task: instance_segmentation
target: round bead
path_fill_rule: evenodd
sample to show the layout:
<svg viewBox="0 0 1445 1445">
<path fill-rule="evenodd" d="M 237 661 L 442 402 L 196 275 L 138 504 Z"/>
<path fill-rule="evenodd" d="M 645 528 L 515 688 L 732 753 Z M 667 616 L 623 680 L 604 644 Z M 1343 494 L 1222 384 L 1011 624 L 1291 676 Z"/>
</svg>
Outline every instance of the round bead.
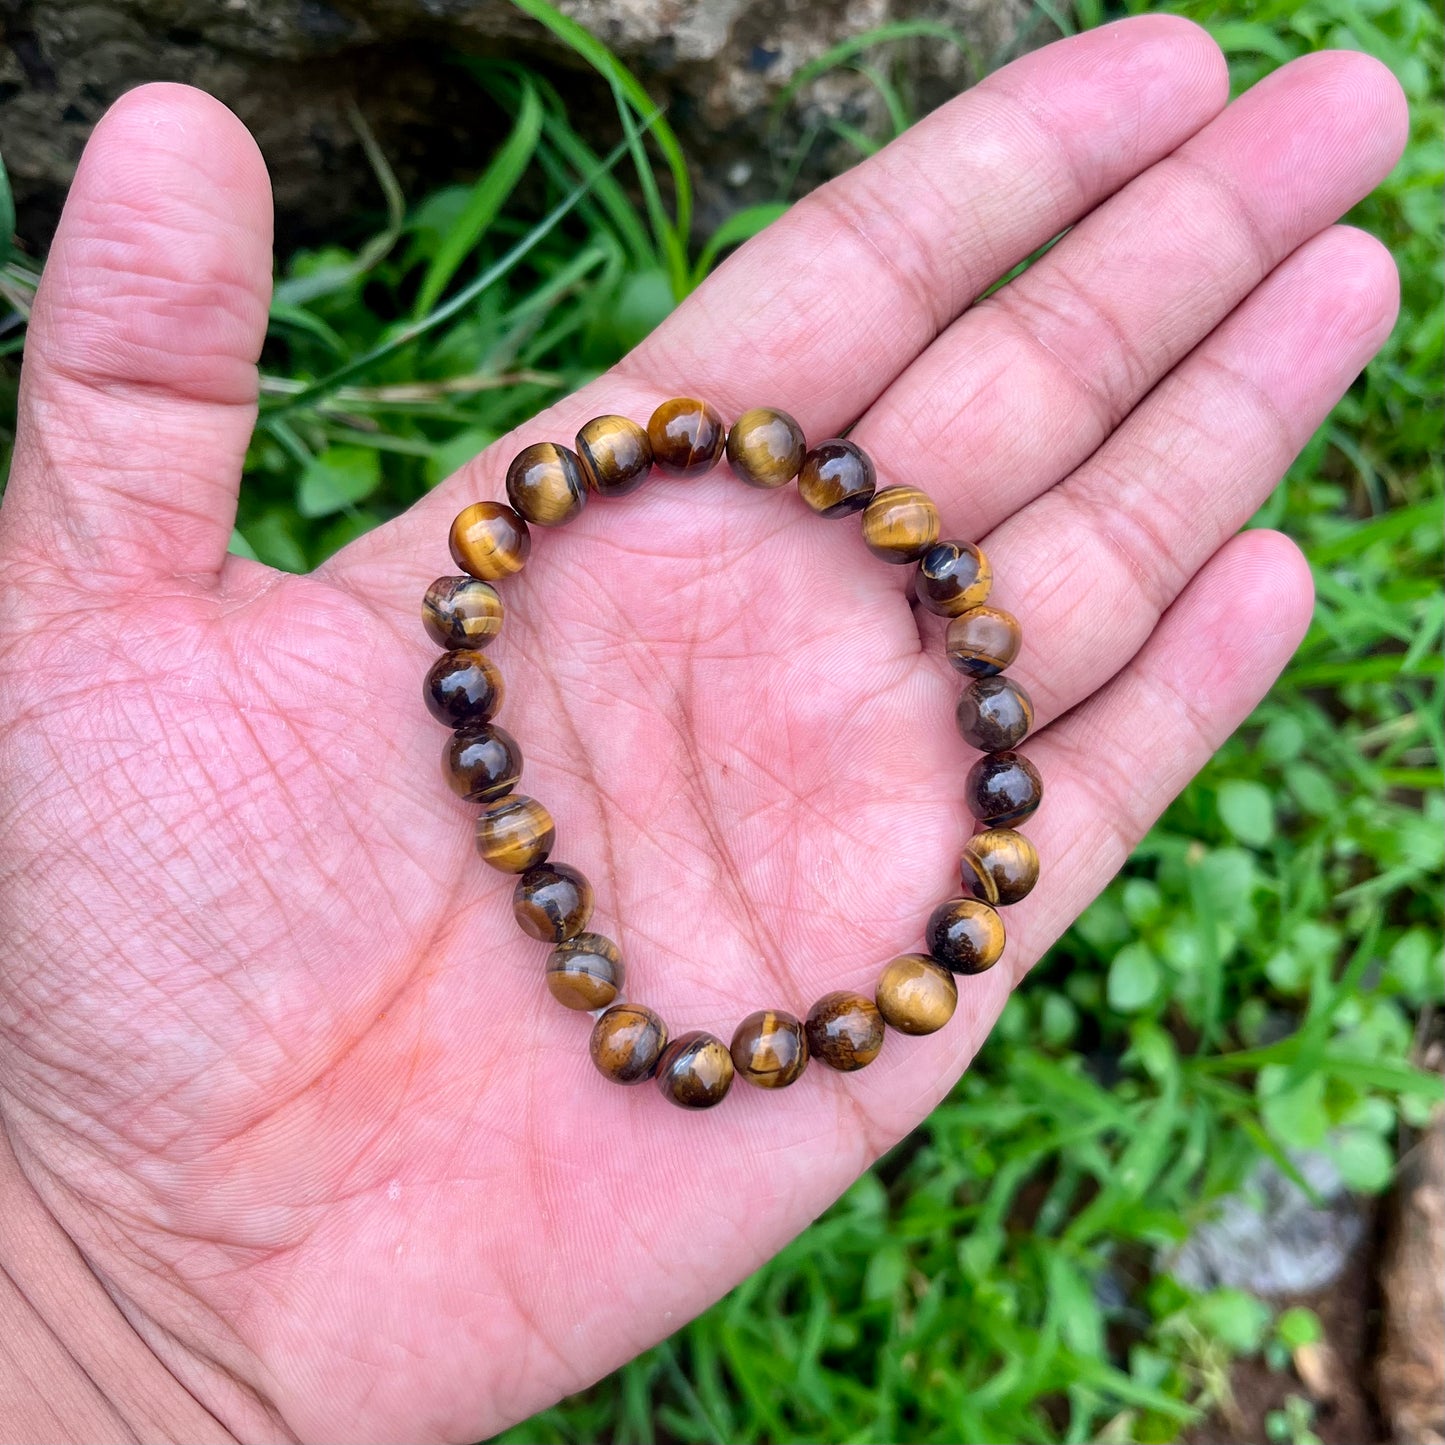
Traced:
<svg viewBox="0 0 1445 1445">
<path fill-rule="evenodd" d="M 928 920 L 925 935 L 932 958 L 951 972 L 971 975 L 983 972 L 994 964 L 1002 954 L 1005 942 L 1005 932 L 1000 915 L 986 903 L 973 898 L 955 898 L 937 906 Z"/>
<path fill-rule="evenodd" d="M 1027 734 L 1032 726 L 1034 714 L 1029 694 L 1017 683 L 1007 677 L 996 676 L 972 680 L 963 690 L 956 708 L 956 719 L 960 734 L 969 745 L 984 752 L 999 752 L 1014 748 Z"/>
<path fill-rule="evenodd" d="M 511 874 L 523 873 L 544 861 L 555 844 L 555 826 L 548 809 L 527 795 L 510 794 L 487 802 L 477 820 L 475 838 L 477 851 L 483 860 L 498 871 Z"/>
<path fill-rule="evenodd" d="M 992 827 L 1018 823 L 1036 812 L 1041 802 L 1043 787 L 1041 777 L 1032 763 L 1021 754 L 1009 751 L 983 756 L 970 770 L 965 781 L 965 799 L 973 816 Z"/>
<path fill-rule="evenodd" d="M 936 505 L 926 493 L 913 486 L 893 486 L 877 492 L 864 510 L 861 522 L 863 539 L 871 552 L 887 563 L 901 564 L 917 560 L 937 542 L 940 530 L 940 519 Z"/>
<path fill-rule="evenodd" d="M 824 517 L 837 517 L 860 511 L 866 507 L 875 494 L 876 476 L 872 460 L 850 440 L 834 439 L 823 442 L 805 454 L 798 476 L 799 493 L 811 508 Z"/>
<path fill-rule="evenodd" d="M 730 1050 L 732 1061 L 738 1075 L 753 1085 L 768 1089 L 785 1087 L 801 1076 L 807 1064 L 808 1050 L 803 1025 L 794 1016 L 782 1011 L 760 1010 L 746 1017 L 735 1031 Z"/>
<path fill-rule="evenodd" d="M 521 748 L 510 734 L 494 723 L 467 724 L 458 729 L 447 743 L 444 752 L 444 774 L 451 789 L 459 796 L 470 802 L 485 802 L 504 796 L 516 786 L 522 770 Z"/>
<path fill-rule="evenodd" d="M 810 1055 L 836 1070 L 848 1072 L 860 1069 L 874 1060 L 882 1047 L 884 1030 L 882 1018 L 875 1003 L 864 995 L 847 991 L 837 991 L 820 998 L 809 1011 L 805 1025 L 805 1033 Z"/>
<path fill-rule="evenodd" d="M 500 709 L 504 696 L 504 685 L 500 669 L 483 652 L 465 649 L 447 652 L 437 659 L 427 673 L 424 683 L 424 702 L 435 719 L 453 728 L 469 723 L 485 723 Z"/>
<path fill-rule="evenodd" d="M 877 1006 L 886 1023 L 900 1032 L 911 1035 L 927 1035 L 943 1027 L 953 1015 L 957 1001 L 957 987 L 951 974 L 931 959 L 917 953 L 897 957 L 886 966 L 878 982 L 876 993 Z"/>
<path fill-rule="evenodd" d="M 500 631 L 503 618 L 503 607 L 500 596 L 488 583 L 469 576 L 438 578 L 428 589 L 423 600 L 422 619 L 428 635 L 443 648 L 485 648 Z"/>
<path fill-rule="evenodd" d="M 528 523 L 549 527 L 563 524 L 580 513 L 586 503 L 587 487 L 580 460 L 573 451 L 556 443 L 542 442 L 525 447 L 509 465 L 506 480 L 506 490 L 513 507 Z"/>
<path fill-rule="evenodd" d="M 727 437 L 726 453 L 733 470 L 742 480 L 757 488 L 772 489 L 786 485 L 798 474 L 806 449 L 804 434 L 798 423 L 788 413 L 768 408 L 755 408 L 744 413 L 733 425 Z"/>
<path fill-rule="evenodd" d="M 652 446 L 645 429 L 630 419 L 615 415 L 604 415 L 588 421 L 576 435 L 577 452 L 587 484 L 601 496 L 621 496 L 633 491 L 645 480 L 653 464 Z"/>
<path fill-rule="evenodd" d="M 500 502 L 477 502 L 461 511 L 453 521 L 449 536 L 449 546 L 453 559 L 462 570 L 481 580 L 494 581 L 513 575 L 522 569 L 530 552 L 531 542 L 526 521 L 512 508 Z"/>
<path fill-rule="evenodd" d="M 660 405 L 650 418 L 647 430 L 656 467 L 670 477 L 694 477 L 704 474 L 713 467 L 722 453 L 725 440 L 725 430 L 720 416 L 710 404 L 694 398 L 675 398 Z"/>
<path fill-rule="evenodd" d="M 715 1107 L 729 1093 L 734 1077 L 734 1066 L 727 1047 L 713 1035 L 700 1031 L 693 1031 L 678 1037 L 666 1045 L 657 1063 L 656 1082 L 663 1097 L 682 1108 L 697 1110 Z"/>
<path fill-rule="evenodd" d="M 558 945 L 549 957 L 546 969 L 547 986 L 554 998 L 568 1009 L 590 1012 L 613 1004 L 621 992 L 625 979 L 625 969 L 619 948 L 613 941 L 598 933 L 582 932 Z"/>
<path fill-rule="evenodd" d="M 1039 858 L 1033 843 L 1023 834 L 1008 828 L 993 828 L 974 836 L 965 844 L 961 861 L 961 880 L 964 891 L 996 907 L 1018 902 L 1031 891 L 1039 877 Z"/>
<path fill-rule="evenodd" d="M 667 1027 L 655 1012 L 638 1004 L 622 1003 L 609 1008 L 595 1021 L 590 1040 L 590 1055 L 595 1065 L 604 1076 L 620 1084 L 637 1084 L 653 1074 L 667 1041 Z"/>
<path fill-rule="evenodd" d="M 542 862 L 522 873 L 514 887 L 514 915 L 521 929 L 531 937 L 555 944 L 574 937 L 584 929 L 592 911 L 593 891 L 590 883 L 580 871 L 568 865 L 554 862 Z"/>
<path fill-rule="evenodd" d="M 986 600 L 992 583 L 992 569 L 983 553 L 971 543 L 960 541 L 941 541 L 930 548 L 920 560 L 916 577 L 916 591 L 921 605 L 938 615 L 952 617 L 978 606 Z"/>
<path fill-rule="evenodd" d="M 945 649 L 950 665 L 964 674 L 981 677 L 994 675 L 1008 667 L 1018 655 L 1022 638 L 1022 630 L 1016 618 L 1010 612 L 987 606 L 978 606 L 951 618 L 945 633 Z"/>
</svg>

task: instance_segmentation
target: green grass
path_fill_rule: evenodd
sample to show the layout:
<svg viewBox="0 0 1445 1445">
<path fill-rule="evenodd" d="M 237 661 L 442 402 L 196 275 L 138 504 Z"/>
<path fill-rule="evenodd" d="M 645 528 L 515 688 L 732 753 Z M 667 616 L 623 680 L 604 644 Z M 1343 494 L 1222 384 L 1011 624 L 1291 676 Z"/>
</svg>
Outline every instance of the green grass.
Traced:
<svg viewBox="0 0 1445 1445">
<path fill-rule="evenodd" d="M 1176 7 L 1211 27 L 1242 86 L 1303 51 L 1337 44 L 1371 51 L 1392 66 L 1414 105 L 1412 143 L 1398 171 L 1352 218 L 1388 242 L 1402 269 L 1403 311 L 1396 333 L 1259 514 L 1307 548 L 1320 594 L 1315 623 L 1288 674 L 1015 998 L 974 1068 L 935 1115 L 799 1240 L 700 1319 L 595 1388 L 508 1432 L 507 1441 L 1167 1441 L 1226 1392 L 1230 1359 L 1261 1350 L 1276 1361 L 1312 1324 L 1229 1290 L 1193 1296 L 1160 1271 L 1161 1256 L 1264 1156 L 1304 1143 L 1328 1150 L 1362 1193 L 1388 1186 L 1402 1128 L 1420 1123 L 1439 1088 L 1412 1069 L 1421 1015 L 1442 996 L 1442 542 L 1441 23 L 1426 0 L 1309 0 L 1245 6 L 1202 0 Z M 599 157 L 546 81 L 515 65 L 464 60 L 507 136 L 478 180 L 406 204 L 375 147 L 377 215 L 351 238 L 289 258 L 280 279 L 235 548 L 301 570 L 404 507 L 498 435 L 611 364 L 653 326 L 726 250 L 779 214 L 788 198 L 738 214 L 708 240 L 692 236 L 687 159 L 643 89 L 595 40 L 536 0 L 524 7 L 604 74 L 623 117 L 618 151 Z M 863 154 L 887 140 L 912 114 L 906 47 L 941 42 L 935 27 L 906 27 L 837 49 L 824 63 L 860 67 L 882 99 L 877 133 L 841 125 L 832 138 Z M 13 426 L 14 364 L 35 269 L 0 241 L 0 295 L 15 313 L 0 326 L 0 427 Z M 1121 12 L 1087 0 L 1074 13 L 1087 25 Z M 778 157 L 783 177 L 803 164 L 797 153 Z"/>
</svg>

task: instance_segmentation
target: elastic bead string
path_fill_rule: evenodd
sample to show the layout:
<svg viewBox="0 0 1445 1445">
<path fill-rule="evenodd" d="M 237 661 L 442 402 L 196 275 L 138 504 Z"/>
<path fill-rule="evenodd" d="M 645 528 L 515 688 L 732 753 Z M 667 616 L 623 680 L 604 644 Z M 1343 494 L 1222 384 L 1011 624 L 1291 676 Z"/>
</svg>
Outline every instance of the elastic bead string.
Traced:
<svg viewBox="0 0 1445 1445">
<path fill-rule="evenodd" d="M 646 428 L 618 415 L 599 416 L 582 426 L 573 449 L 546 441 L 525 447 L 507 469 L 507 503 L 477 502 L 460 511 L 449 532 L 451 556 L 466 575 L 439 578 L 427 591 L 421 611 L 426 632 L 445 651 L 425 675 L 424 699 L 431 714 L 453 730 L 444 750 L 444 774 L 454 793 L 483 807 L 476 822 L 476 849 L 489 866 L 516 876 L 513 913 L 525 934 L 552 945 L 545 972 L 546 986 L 560 1005 L 594 1015 L 590 1054 L 601 1074 L 622 1085 L 654 1079 L 665 1098 L 685 1109 L 711 1108 L 726 1096 L 736 1075 L 762 1089 L 786 1088 L 800 1077 L 811 1058 L 844 1073 L 865 1067 L 879 1055 L 887 1028 L 905 1035 L 927 1035 L 947 1024 L 957 1005 L 957 976 L 979 974 L 997 963 L 1006 940 L 999 909 L 1025 898 L 1037 881 L 1040 861 L 1032 843 L 1014 828 L 1038 810 L 1043 786 L 1036 768 L 1016 750 L 1034 724 L 1027 691 L 1003 673 L 1020 651 L 1021 628 L 1011 613 L 987 605 L 993 570 L 978 546 L 940 537 L 940 515 L 933 500 L 913 485 L 877 489 L 874 462 L 852 441 L 830 438 L 809 450 L 797 421 L 775 408 L 749 409 L 728 429 L 711 405 L 679 397 L 657 407 Z M 960 735 L 981 754 L 964 781 L 966 802 L 982 828 L 962 848 L 961 893 L 935 908 L 925 927 L 928 954 L 901 954 L 884 967 L 873 996 L 836 990 L 815 1001 L 803 1020 L 780 1010 L 759 1010 L 741 1021 L 728 1047 L 712 1034 L 696 1030 L 672 1039 L 657 1013 L 624 997 L 626 970 L 617 943 L 586 928 L 593 909 L 593 887 L 578 869 L 551 859 L 556 827 L 543 804 L 515 791 L 524 766 L 519 744 L 493 720 L 505 697 L 502 673 L 483 651 L 500 632 L 506 609 L 494 585 L 523 570 L 531 550 L 530 526 L 557 527 L 581 512 L 591 496 L 620 497 L 640 486 L 654 469 L 672 477 L 697 477 L 711 470 L 725 452 L 734 473 L 754 488 L 779 489 L 795 479 L 804 502 L 825 518 L 858 514 L 866 547 L 886 563 L 914 566 L 919 604 L 949 620 L 943 641 L 948 661 L 966 680 L 955 711 Z"/>
</svg>

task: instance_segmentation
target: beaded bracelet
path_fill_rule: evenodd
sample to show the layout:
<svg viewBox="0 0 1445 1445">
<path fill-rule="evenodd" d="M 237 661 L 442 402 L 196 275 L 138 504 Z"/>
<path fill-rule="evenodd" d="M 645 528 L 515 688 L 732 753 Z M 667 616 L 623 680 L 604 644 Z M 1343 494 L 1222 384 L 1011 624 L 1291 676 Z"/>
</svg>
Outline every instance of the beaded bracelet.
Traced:
<svg viewBox="0 0 1445 1445">
<path fill-rule="evenodd" d="M 762 1089 L 785 1087 L 800 1077 L 810 1057 L 844 1073 L 862 1068 L 880 1053 L 886 1024 L 902 1034 L 925 1035 L 943 1027 L 957 1007 L 956 975 L 980 974 L 1000 958 L 1006 934 L 997 908 L 1022 899 L 1036 883 L 1040 864 L 1033 843 L 1011 827 L 1037 811 L 1043 789 L 1037 769 L 1014 749 L 1033 725 L 1033 706 L 1024 688 L 1001 674 L 1018 654 L 1022 630 L 1012 614 L 986 605 L 993 572 L 982 552 L 969 542 L 940 540 L 939 510 L 924 492 L 909 485 L 876 490 L 875 465 L 851 440 L 829 439 L 809 450 L 797 421 L 777 409 L 750 409 L 728 430 L 710 404 L 682 397 L 661 404 L 646 427 L 611 414 L 585 423 L 574 450 L 546 441 L 528 446 L 511 462 L 505 482 L 510 505 L 481 501 L 464 508 L 450 527 L 450 554 L 466 575 L 439 578 L 425 594 L 422 617 L 428 634 L 446 650 L 427 673 L 423 696 L 432 715 L 454 730 L 444 752 L 444 776 L 460 798 L 482 804 L 475 844 L 485 863 L 517 876 L 513 913 L 525 934 L 554 945 L 545 969 L 548 989 L 564 1007 L 594 1014 L 590 1056 L 606 1078 L 629 1085 L 654 1077 L 665 1098 L 686 1109 L 712 1108 L 729 1092 L 735 1073 Z M 741 1021 L 729 1047 L 712 1034 L 695 1030 L 672 1040 L 659 1015 L 622 997 L 625 964 L 614 941 L 586 929 L 593 907 L 593 888 L 579 869 L 549 859 L 556 838 L 553 820 L 541 802 L 515 792 L 523 762 L 516 739 L 492 721 L 505 695 L 500 671 L 483 650 L 500 631 L 504 605 L 492 584 L 521 571 L 531 551 L 530 524 L 552 528 L 580 514 L 589 496 L 621 497 L 641 485 L 653 468 L 676 478 L 698 478 L 714 466 L 725 451 L 734 473 L 754 487 L 777 490 L 795 478 L 806 505 L 826 518 L 859 513 L 865 545 L 886 563 L 917 564 L 914 589 L 921 606 L 950 619 L 944 639 L 948 660 L 969 680 L 956 707 L 960 735 L 983 754 L 966 776 L 966 803 L 982 827 L 962 849 L 962 895 L 938 905 L 926 923 L 927 954 L 903 954 L 884 967 L 873 999 L 851 991 L 830 992 L 813 1004 L 804 1021 L 780 1010 L 759 1010 Z"/>
</svg>

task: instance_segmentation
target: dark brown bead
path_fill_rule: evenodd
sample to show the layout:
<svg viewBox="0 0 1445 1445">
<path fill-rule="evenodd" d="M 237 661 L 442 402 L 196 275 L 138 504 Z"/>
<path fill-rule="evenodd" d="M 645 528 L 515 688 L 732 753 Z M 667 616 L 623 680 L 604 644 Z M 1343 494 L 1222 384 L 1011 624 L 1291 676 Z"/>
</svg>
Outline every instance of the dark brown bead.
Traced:
<svg viewBox="0 0 1445 1445">
<path fill-rule="evenodd" d="M 490 584 L 469 576 L 439 578 L 427 589 L 422 606 L 422 620 L 428 635 L 439 645 L 447 649 L 463 648 L 484 649 L 500 631 L 503 618 L 503 607 L 500 596 Z"/>
<path fill-rule="evenodd" d="M 882 1017 L 875 1003 L 864 995 L 848 991 L 836 991 L 821 997 L 809 1011 L 805 1025 L 805 1032 L 810 1056 L 839 1071 L 852 1071 L 862 1068 L 876 1058 L 883 1044 L 884 1030 Z"/>
<path fill-rule="evenodd" d="M 556 443 L 542 442 L 525 447 L 510 464 L 506 478 L 506 491 L 513 508 L 530 524 L 548 527 L 561 525 L 581 512 L 587 500 L 587 485 L 579 457 L 569 449 Z"/>
<path fill-rule="evenodd" d="M 964 674 L 981 677 L 995 675 L 1010 665 L 1018 655 L 1022 638 L 1021 626 L 1010 612 L 987 606 L 978 606 L 951 618 L 945 633 L 945 649 L 950 665 Z"/>
<path fill-rule="evenodd" d="M 964 891 L 996 907 L 1018 902 L 1031 891 L 1039 877 L 1039 858 L 1033 843 L 1023 834 L 1008 828 L 994 828 L 975 835 L 965 844 L 961 861 L 961 879 Z"/>
<path fill-rule="evenodd" d="M 728 434 L 726 452 L 733 470 L 742 480 L 757 488 L 772 489 L 786 485 L 798 474 L 806 449 L 804 434 L 798 423 L 788 413 L 768 408 L 755 408 L 744 413 L 733 425 Z"/>
<path fill-rule="evenodd" d="M 675 398 L 661 404 L 650 418 L 647 430 L 656 467 L 666 475 L 673 477 L 696 477 L 709 471 L 721 456 L 725 442 L 725 431 L 721 417 L 708 403 L 694 398 Z"/>
<path fill-rule="evenodd" d="M 1014 748 L 1030 731 L 1034 716 L 1031 700 L 1025 690 L 1016 682 L 1004 675 L 975 679 L 965 686 L 956 708 L 956 720 L 960 734 L 969 745 L 985 752 L 999 752 Z"/>
<path fill-rule="evenodd" d="M 782 1011 L 760 1010 L 746 1017 L 735 1031 L 730 1050 L 733 1064 L 739 1076 L 758 1087 L 769 1089 L 785 1087 L 802 1075 L 808 1060 L 807 1043 L 802 1023 L 793 1016 Z"/>
<path fill-rule="evenodd" d="M 476 850 L 484 861 L 499 871 L 511 874 L 523 873 L 544 861 L 555 844 L 555 826 L 549 811 L 533 798 L 518 794 L 510 794 L 487 802 L 477 820 L 475 835 Z"/>
<path fill-rule="evenodd" d="M 863 510 L 875 495 L 876 475 L 872 460 L 852 442 L 840 438 L 823 442 L 806 453 L 798 477 L 799 493 L 811 508 L 824 517 L 838 517 Z"/>
<path fill-rule="evenodd" d="M 916 591 L 921 605 L 938 615 L 952 617 L 978 606 L 986 600 L 992 583 L 992 569 L 983 553 L 971 543 L 960 541 L 940 541 L 921 557 L 916 578 Z"/>
<path fill-rule="evenodd" d="M 1043 790 L 1041 777 L 1031 762 L 1021 754 L 1007 751 L 983 756 L 971 768 L 965 780 L 965 799 L 970 810 L 977 819 L 992 827 L 1015 824 L 1031 816 L 1039 808 Z"/>
<path fill-rule="evenodd" d="M 530 936 L 546 942 L 559 943 L 574 937 L 584 929 L 591 915 L 594 900 L 591 884 L 579 870 L 566 864 L 549 861 L 535 865 L 520 875 L 514 889 L 514 914 L 521 929 Z"/>
<path fill-rule="evenodd" d="M 608 1078 L 620 1084 L 636 1084 L 652 1076 L 667 1042 L 667 1027 L 655 1012 L 638 1004 L 614 1004 L 595 1021 L 590 1040 L 590 1054 L 595 1066 Z"/>
<path fill-rule="evenodd" d="M 430 668 L 424 681 L 424 702 L 435 719 L 453 728 L 469 723 L 489 721 L 500 708 L 504 697 L 504 684 L 500 670 L 483 652 L 472 650 L 457 650 L 442 654 Z"/>
<path fill-rule="evenodd" d="M 558 945 L 549 956 L 546 971 L 546 983 L 553 997 L 567 1008 L 580 1011 L 591 1011 L 607 1007 L 616 1001 L 625 981 L 625 969 L 619 948 L 613 941 L 597 933 L 583 932 Z"/>
<path fill-rule="evenodd" d="M 616 415 L 604 415 L 588 421 L 577 434 L 577 451 L 587 483 L 600 495 L 612 497 L 624 495 L 634 490 L 646 479 L 652 468 L 653 454 L 647 431 L 633 420 Z"/>
<path fill-rule="evenodd" d="M 951 974 L 931 959 L 919 954 L 908 954 L 896 958 L 887 965 L 880 977 L 876 992 L 876 1003 L 886 1023 L 900 1032 L 911 1035 L 927 1035 L 943 1027 L 953 1015 L 957 1001 L 957 987 Z"/>
<path fill-rule="evenodd" d="M 887 488 L 876 493 L 864 510 L 861 522 L 863 540 L 874 555 L 889 563 L 902 564 L 917 560 L 937 542 L 940 530 L 939 512 L 933 500 L 917 487 L 902 485 Z"/>
<path fill-rule="evenodd" d="M 930 953 L 934 960 L 952 972 L 973 975 L 989 969 L 1003 953 L 1005 934 L 1001 917 L 991 906 L 975 898 L 955 898 L 938 906 L 929 918 L 925 934 Z"/>
<path fill-rule="evenodd" d="M 450 553 L 458 566 L 473 577 L 488 581 L 503 579 L 521 571 L 530 552 L 531 542 L 526 522 L 513 508 L 502 503 L 488 501 L 475 503 L 461 511 L 453 521 L 449 536 Z"/>
<path fill-rule="evenodd" d="M 697 1110 L 715 1107 L 729 1093 L 734 1077 L 734 1066 L 727 1047 L 713 1035 L 699 1030 L 678 1037 L 667 1044 L 657 1064 L 656 1081 L 662 1096 L 682 1108 Z"/>
<path fill-rule="evenodd" d="M 472 802 L 485 802 L 508 794 L 519 780 L 523 764 L 521 751 L 515 739 L 495 723 L 467 724 L 458 729 L 447 743 L 444 752 L 444 774 L 451 789 L 461 797 Z"/>
</svg>

